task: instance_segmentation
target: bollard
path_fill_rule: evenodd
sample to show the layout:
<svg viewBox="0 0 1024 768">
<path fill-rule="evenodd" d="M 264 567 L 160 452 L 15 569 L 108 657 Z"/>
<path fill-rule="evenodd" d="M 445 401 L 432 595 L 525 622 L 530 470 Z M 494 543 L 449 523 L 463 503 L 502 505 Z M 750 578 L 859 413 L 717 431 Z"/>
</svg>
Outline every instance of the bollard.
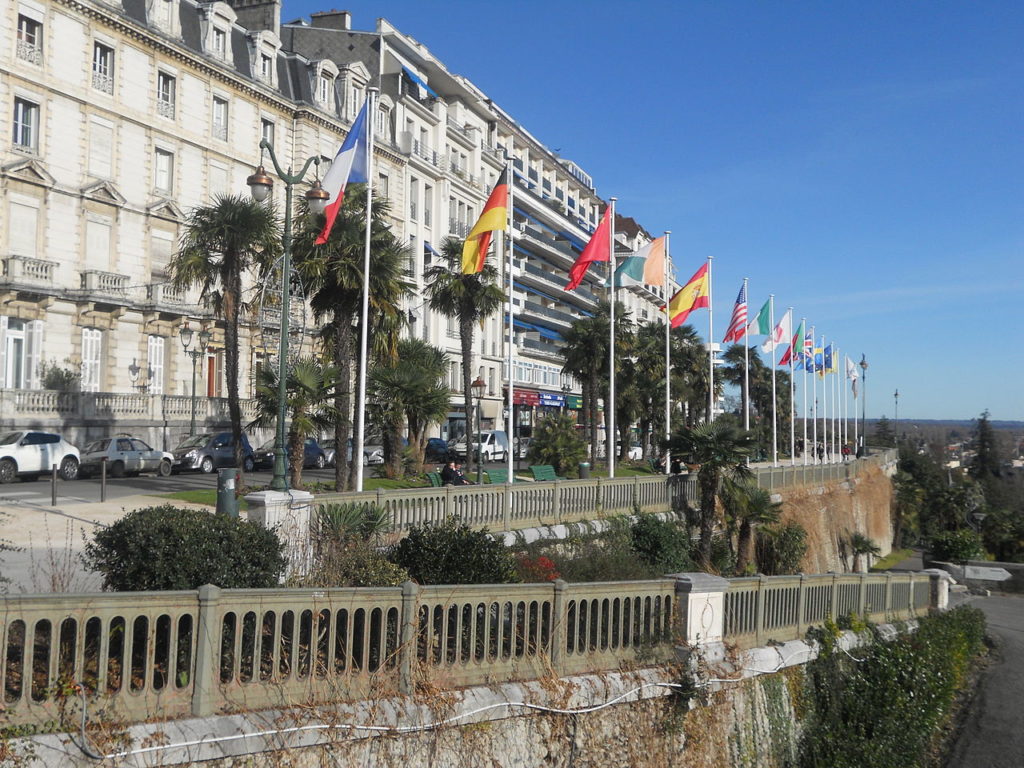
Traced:
<svg viewBox="0 0 1024 768">
<path fill-rule="evenodd" d="M 57 465 L 53 463 L 51 473 L 51 506 L 56 506 L 57 493 L 56 489 L 57 477 Z"/>
<path fill-rule="evenodd" d="M 106 495 L 107 461 L 107 457 L 103 456 L 101 462 L 101 478 L 100 501 L 105 502 Z"/>
<path fill-rule="evenodd" d="M 579 462 L 579 479 L 589 479 L 591 476 L 591 467 L 589 462 Z"/>
<path fill-rule="evenodd" d="M 221 468 L 218 472 L 216 513 L 237 518 L 239 513 L 236 492 L 236 486 L 238 474 L 237 468 Z"/>
</svg>

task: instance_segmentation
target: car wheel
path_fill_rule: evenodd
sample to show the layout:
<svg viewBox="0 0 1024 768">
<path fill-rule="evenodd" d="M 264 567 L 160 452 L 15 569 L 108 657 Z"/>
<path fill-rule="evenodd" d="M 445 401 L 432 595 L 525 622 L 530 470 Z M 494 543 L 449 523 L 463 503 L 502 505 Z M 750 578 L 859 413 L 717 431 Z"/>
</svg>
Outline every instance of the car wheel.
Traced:
<svg viewBox="0 0 1024 768">
<path fill-rule="evenodd" d="M 315 465 L 317 469 L 323 469 L 326 465 L 326 460 L 323 454 L 321 454 L 316 457 Z"/>
<path fill-rule="evenodd" d="M 200 471 L 206 474 L 211 474 L 214 470 L 214 463 L 211 457 L 207 456 L 202 459 L 200 466 Z"/>
<path fill-rule="evenodd" d="M 170 461 L 166 460 L 162 460 L 159 464 L 157 470 L 157 475 L 161 477 L 169 477 L 172 473 L 172 465 Z"/>
<path fill-rule="evenodd" d="M 119 478 L 124 477 L 125 473 L 125 466 L 124 462 L 120 461 L 115 461 L 110 468 L 110 473 L 111 477 Z"/>
<path fill-rule="evenodd" d="M 10 459 L 5 459 L 0 462 L 0 484 L 8 484 L 13 482 L 16 478 L 17 470 L 15 462 Z"/>
<path fill-rule="evenodd" d="M 78 477 L 79 461 L 72 456 L 66 456 L 61 463 L 59 473 L 62 479 L 66 481 L 74 480 Z"/>
<path fill-rule="evenodd" d="M 253 459 L 247 456 L 243 461 L 243 471 L 247 473 L 254 471 L 255 465 Z"/>
</svg>

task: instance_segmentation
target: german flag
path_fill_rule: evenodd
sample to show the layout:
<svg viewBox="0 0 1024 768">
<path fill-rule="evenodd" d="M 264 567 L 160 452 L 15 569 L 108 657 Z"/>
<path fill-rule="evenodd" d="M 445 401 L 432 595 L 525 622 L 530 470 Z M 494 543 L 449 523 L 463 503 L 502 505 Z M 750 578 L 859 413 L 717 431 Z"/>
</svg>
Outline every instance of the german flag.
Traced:
<svg viewBox="0 0 1024 768">
<path fill-rule="evenodd" d="M 482 270 L 492 237 L 492 232 L 504 230 L 507 226 L 508 208 L 508 182 L 506 169 L 500 175 L 479 218 L 466 238 L 462 254 L 462 270 L 464 274 L 476 274 Z"/>
</svg>

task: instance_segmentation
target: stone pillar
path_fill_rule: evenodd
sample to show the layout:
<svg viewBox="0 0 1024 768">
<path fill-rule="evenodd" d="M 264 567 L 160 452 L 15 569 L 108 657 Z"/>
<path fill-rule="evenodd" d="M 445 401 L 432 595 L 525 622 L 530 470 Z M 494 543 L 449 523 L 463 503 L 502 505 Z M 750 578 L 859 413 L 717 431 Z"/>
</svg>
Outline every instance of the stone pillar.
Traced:
<svg viewBox="0 0 1024 768">
<path fill-rule="evenodd" d="M 725 624 L 725 594 L 729 586 L 728 580 L 707 573 L 677 573 L 666 576 L 675 580 L 677 604 L 679 608 L 679 615 L 684 620 L 683 633 L 684 642 L 691 646 L 722 642 L 724 638 Z"/>
<path fill-rule="evenodd" d="M 950 574 L 943 570 L 935 568 L 930 569 L 926 569 L 923 573 L 930 577 L 930 608 L 937 610 L 944 611 L 948 609 L 949 599 L 949 585 L 954 581 Z"/>
<path fill-rule="evenodd" d="M 285 576 L 307 574 L 312 563 L 312 519 L 313 495 L 305 491 L 295 490 L 284 492 L 267 490 L 249 494 L 244 497 L 248 505 L 248 519 L 276 531 L 277 535 L 285 544 L 285 553 L 287 560 Z"/>
</svg>

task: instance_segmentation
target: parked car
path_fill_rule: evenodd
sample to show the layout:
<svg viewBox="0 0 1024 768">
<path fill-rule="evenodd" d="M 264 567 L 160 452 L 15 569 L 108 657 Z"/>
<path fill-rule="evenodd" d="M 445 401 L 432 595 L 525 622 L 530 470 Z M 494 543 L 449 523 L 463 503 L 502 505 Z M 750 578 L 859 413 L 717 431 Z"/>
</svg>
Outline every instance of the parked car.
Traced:
<svg viewBox="0 0 1024 768">
<path fill-rule="evenodd" d="M 328 465 L 325 452 L 314 438 L 305 438 L 304 447 L 304 453 L 303 468 L 322 468 Z M 271 439 L 266 442 L 256 451 L 255 462 L 258 469 L 272 468 L 275 456 L 274 448 L 275 440 Z M 286 456 L 290 461 L 290 447 L 286 445 Z"/>
<path fill-rule="evenodd" d="M 425 453 L 424 460 L 429 463 L 438 462 L 446 462 L 450 452 L 447 441 L 441 438 L 429 438 L 425 447 Z"/>
<path fill-rule="evenodd" d="M 0 436 L 0 483 L 12 483 L 16 477 L 35 478 L 51 471 L 53 466 L 57 465 L 60 476 L 65 480 L 74 480 L 78 475 L 80 463 L 80 455 L 78 450 L 59 435 L 45 432 L 28 430 L 10 432 Z"/>
<path fill-rule="evenodd" d="M 319 442 L 321 447 L 324 451 L 327 459 L 328 466 L 335 466 L 337 459 L 337 453 L 336 442 L 332 437 Z M 364 455 L 363 464 L 365 466 L 371 463 L 383 463 L 382 455 L 382 451 L 379 447 L 369 446 L 364 444 Z M 350 438 L 348 442 L 347 458 L 351 460 L 352 450 L 354 440 Z M 381 451 L 380 457 L 374 457 L 374 461 L 370 461 L 371 455 L 376 451 Z"/>
<path fill-rule="evenodd" d="M 235 466 L 234 445 L 231 431 L 196 435 L 186 438 L 173 451 L 172 471 L 197 470 L 206 473 L 211 473 L 217 468 Z M 254 468 L 254 453 L 246 435 L 242 433 L 242 440 L 244 452 L 243 468 L 247 473 Z"/>
<path fill-rule="evenodd" d="M 103 460 L 107 460 L 107 473 L 113 477 L 122 477 L 126 474 L 137 474 L 143 472 L 154 472 L 163 478 L 171 475 L 175 454 L 154 449 L 140 439 L 128 436 L 114 436 L 96 440 L 87 445 L 81 453 L 80 473 L 83 477 L 100 473 Z"/>
<path fill-rule="evenodd" d="M 507 434 L 503 431 L 495 430 L 486 430 L 479 433 L 479 442 L 474 437 L 473 444 L 473 452 L 474 456 L 482 454 L 484 462 L 506 460 L 509 451 Z M 467 439 L 465 434 L 449 445 L 450 450 L 458 456 L 463 457 L 467 456 Z"/>
</svg>

